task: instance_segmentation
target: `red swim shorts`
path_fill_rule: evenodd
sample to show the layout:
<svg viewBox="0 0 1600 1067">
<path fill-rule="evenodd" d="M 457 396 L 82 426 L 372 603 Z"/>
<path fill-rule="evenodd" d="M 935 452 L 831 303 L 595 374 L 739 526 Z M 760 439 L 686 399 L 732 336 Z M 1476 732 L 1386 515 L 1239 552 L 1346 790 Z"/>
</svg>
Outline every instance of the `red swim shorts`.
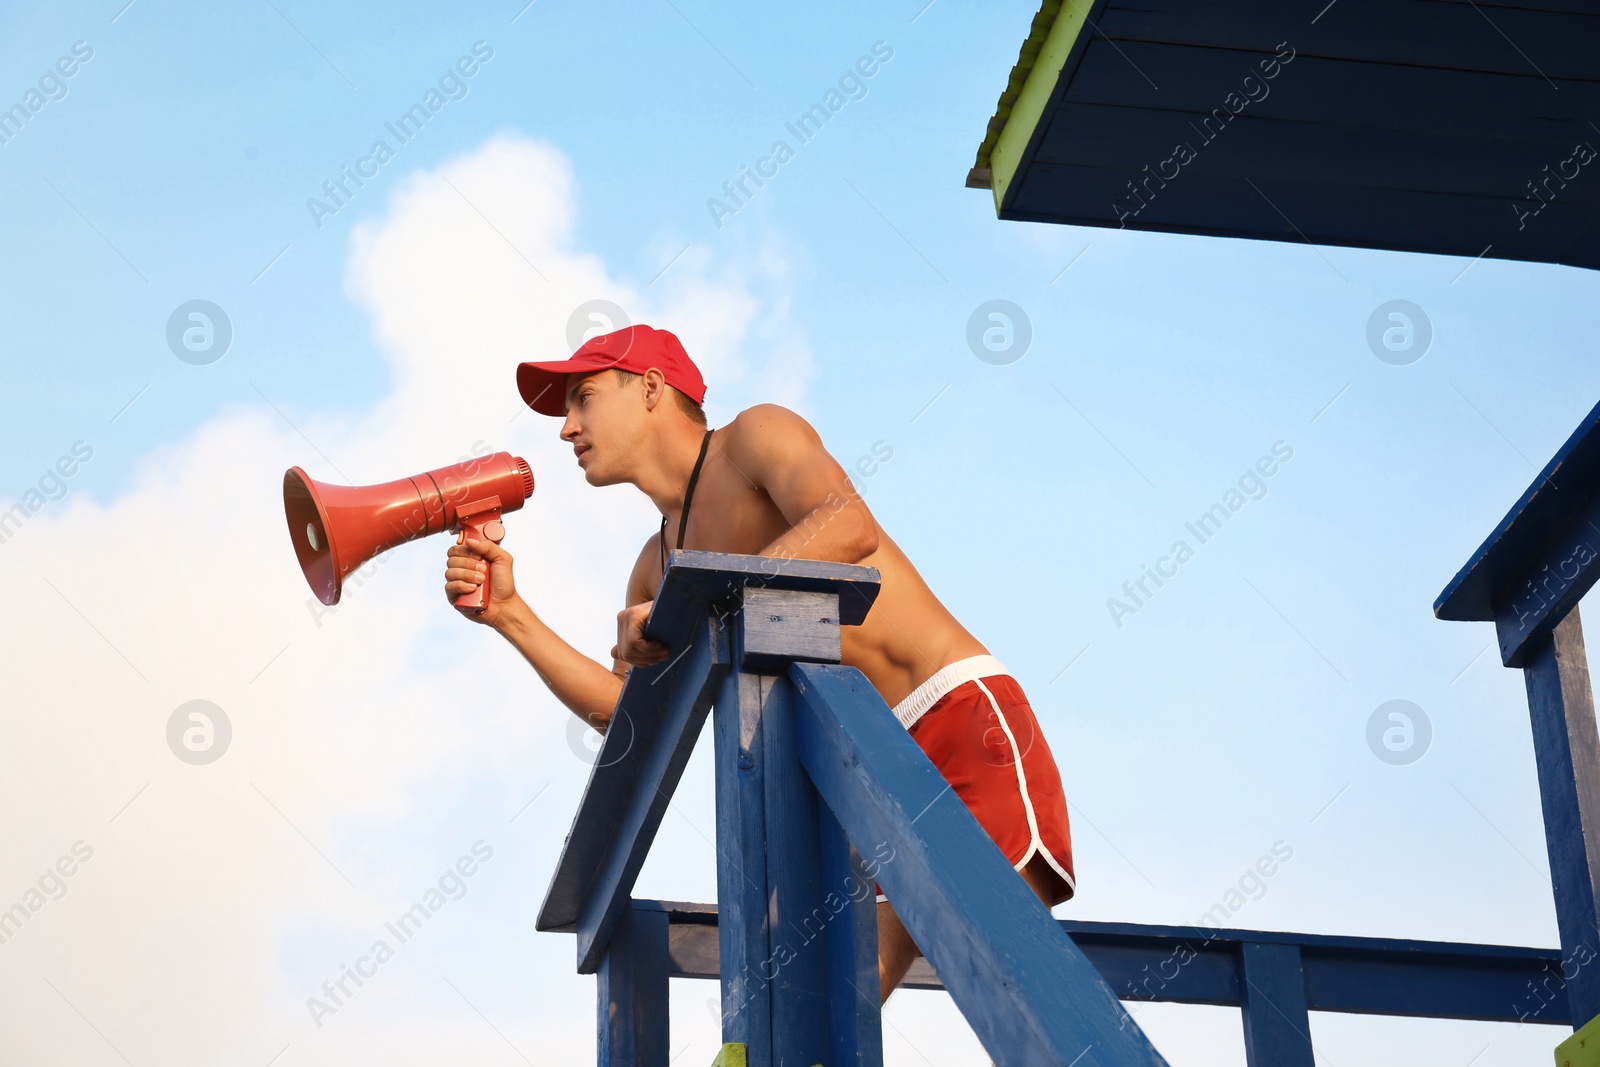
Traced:
<svg viewBox="0 0 1600 1067">
<path fill-rule="evenodd" d="M 1060 773 L 1037 720 L 1019 684 L 995 658 L 986 655 L 961 660 L 944 667 L 894 708 L 894 713 L 1013 866 L 1020 871 L 1036 854 L 1041 854 L 1058 877 L 1048 903 L 1051 907 L 1071 897 L 1075 891 L 1069 824 Z"/>
</svg>

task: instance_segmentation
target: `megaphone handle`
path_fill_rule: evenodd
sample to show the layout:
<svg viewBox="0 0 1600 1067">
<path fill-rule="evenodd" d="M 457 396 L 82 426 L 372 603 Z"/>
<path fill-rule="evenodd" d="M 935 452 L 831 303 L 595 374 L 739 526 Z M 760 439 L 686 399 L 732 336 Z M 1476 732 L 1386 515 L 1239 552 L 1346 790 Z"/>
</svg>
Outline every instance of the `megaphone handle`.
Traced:
<svg viewBox="0 0 1600 1067">
<path fill-rule="evenodd" d="M 460 520 L 457 544 L 462 544 L 469 536 L 477 540 L 486 540 L 497 544 L 503 539 L 505 531 L 498 510 L 488 510 Z M 486 560 L 483 580 L 473 592 L 461 595 L 454 602 L 456 607 L 481 612 L 487 608 L 490 583 L 490 565 Z"/>
</svg>

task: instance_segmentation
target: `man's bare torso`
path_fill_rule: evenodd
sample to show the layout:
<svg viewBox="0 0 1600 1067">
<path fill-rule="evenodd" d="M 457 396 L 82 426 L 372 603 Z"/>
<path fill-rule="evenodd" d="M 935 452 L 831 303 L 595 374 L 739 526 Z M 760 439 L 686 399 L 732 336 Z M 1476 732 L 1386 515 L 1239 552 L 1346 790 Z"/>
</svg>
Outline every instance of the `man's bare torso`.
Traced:
<svg viewBox="0 0 1600 1067">
<path fill-rule="evenodd" d="M 860 670 L 891 707 L 942 667 L 961 658 L 986 654 L 988 650 L 971 635 L 940 602 L 907 557 L 879 525 L 879 548 L 859 563 L 880 570 L 881 590 L 863 625 L 842 630 L 842 661 Z M 763 491 L 740 473 L 728 453 L 738 451 L 736 436 L 742 428 L 737 421 L 714 432 L 690 506 L 683 548 L 756 555 L 790 530 L 792 524 Z M 644 585 L 629 590 L 629 604 L 650 600 L 662 577 L 659 538 L 653 534 L 641 553 Z M 669 551 L 677 542 L 677 521 L 669 518 L 666 533 Z M 796 554 L 806 558 L 803 546 Z"/>
</svg>

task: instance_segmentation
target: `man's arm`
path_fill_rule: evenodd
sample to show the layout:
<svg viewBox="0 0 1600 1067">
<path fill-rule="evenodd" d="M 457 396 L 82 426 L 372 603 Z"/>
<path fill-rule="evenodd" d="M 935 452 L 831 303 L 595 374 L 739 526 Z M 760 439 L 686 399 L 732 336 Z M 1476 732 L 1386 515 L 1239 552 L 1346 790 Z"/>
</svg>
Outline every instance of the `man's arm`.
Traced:
<svg viewBox="0 0 1600 1067">
<path fill-rule="evenodd" d="M 765 492 L 791 525 L 789 530 L 760 551 L 763 556 L 858 563 L 877 550 L 880 538 L 876 521 L 839 463 L 827 451 L 815 430 L 799 415 L 778 405 L 764 404 L 745 410 L 734 421 L 737 432 L 729 435 L 727 458 L 749 479 Z"/>
<path fill-rule="evenodd" d="M 776 405 L 764 404 L 745 410 L 730 425 L 720 450 L 747 480 L 766 493 L 791 527 L 759 552 L 764 556 L 856 563 L 872 555 L 878 548 L 879 534 L 876 522 L 838 462 L 828 453 L 814 429 L 800 415 Z M 643 640 L 642 631 L 653 593 L 646 587 L 639 602 L 619 615 L 619 643 L 614 652 L 627 657 L 626 662 L 642 666 L 660 662 L 668 657 L 666 646 Z M 711 447 L 719 448 L 716 437 Z"/>
<path fill-rule="evenodd" d="M 473 564 L 478 557 L 490 562 L 490 606 L 478 619 L 502 634 L 522 654 L 553 694 L 577 716 L 603 734 L 613 715 L 629 666 L 616 658 L 617 648 L 613 648 L 611 669 L 578 651 L 548 627 L 514 589 L 511 554 L 495 545 L 470 539 L 465 545 L 451 547 L 446 592 L 452 598 L 476 587 Z M 648 601 L 649 550 L 655 543 L 651 540 L 636 562 L 628 582 L 627 603 L 632 605 Z"/>
</svg>

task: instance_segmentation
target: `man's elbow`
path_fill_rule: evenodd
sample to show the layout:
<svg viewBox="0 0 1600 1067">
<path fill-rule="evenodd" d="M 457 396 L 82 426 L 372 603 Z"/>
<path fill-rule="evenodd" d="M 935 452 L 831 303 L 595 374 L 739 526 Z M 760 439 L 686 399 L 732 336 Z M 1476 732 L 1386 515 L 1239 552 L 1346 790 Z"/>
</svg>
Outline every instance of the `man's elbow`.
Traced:
<svg viewBox="0 0 1600 1067">
<path fill-rule="evenodd" d="M 852 562 L 859 562 L 870 557 L 879 549 L 880 537 L 876 522 L 868 515 L 858 526 L 857 535 L 854 542 L 853 549 L 854 554 Z"/>
</svg>

